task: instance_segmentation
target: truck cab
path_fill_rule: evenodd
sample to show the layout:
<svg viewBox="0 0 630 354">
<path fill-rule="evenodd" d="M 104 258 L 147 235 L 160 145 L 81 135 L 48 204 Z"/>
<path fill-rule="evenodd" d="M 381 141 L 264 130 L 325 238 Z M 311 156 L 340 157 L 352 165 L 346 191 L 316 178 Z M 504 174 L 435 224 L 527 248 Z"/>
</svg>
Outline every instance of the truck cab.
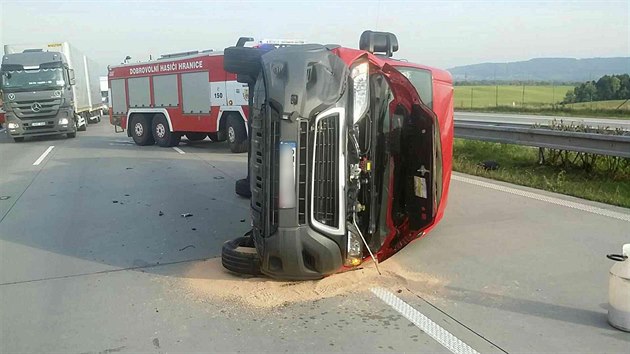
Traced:
<svg viewBox="0 0 630 354">
<path fill-rule="evenodd" d="M 45 52 L 41 50 L 26 50 L 21 53 L 3 54 L 0 70 L 0 87 L 3 98 L 7 133 L 17 142 L 22 141 L 28 136 L 38 136 L 60 134 L 65 134 L 69 137 L 75 137 L 78 126 L 74 111 L 74 97 L 72 87 L 74 83 L 74 71 L 69 68 L 67 59 L 63 53 L 55 52 Z"/>
</svg>

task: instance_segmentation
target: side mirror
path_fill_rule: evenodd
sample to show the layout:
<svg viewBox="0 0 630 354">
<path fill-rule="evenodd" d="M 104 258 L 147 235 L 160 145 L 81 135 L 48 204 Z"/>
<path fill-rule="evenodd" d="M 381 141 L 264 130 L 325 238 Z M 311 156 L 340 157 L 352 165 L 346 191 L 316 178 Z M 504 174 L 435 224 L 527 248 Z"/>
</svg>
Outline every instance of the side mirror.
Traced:
<svg viewBox="0 0 630 354">
<path fill-rule="evenodd" d="M 76 83 L 74 70 L 72 69 L 68 69 L 68 73 L 69 77 L 70 85 L 75 85 Z"/>
</svg>

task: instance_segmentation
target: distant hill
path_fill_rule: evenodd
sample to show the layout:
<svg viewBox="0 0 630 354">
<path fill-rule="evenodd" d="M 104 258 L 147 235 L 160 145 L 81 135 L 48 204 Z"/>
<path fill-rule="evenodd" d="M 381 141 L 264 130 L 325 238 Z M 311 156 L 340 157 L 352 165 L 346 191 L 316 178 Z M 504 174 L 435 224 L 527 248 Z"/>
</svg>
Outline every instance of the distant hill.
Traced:
<svg viewBox="0 0 630 354">
<path fill-rule="evenodd" d="M 630 57 L 616 57 L 614 58 L 590 58 L 586 59 L 564 58 L 537 58 L 525 61 L 505 63 L 486 63 L 454 67 L 449 70 L 455 81 L 475 80 L 528 81 L 580 82 L 590 80 L 596 80 L 600 77 L 607 74 L 619 74 L 630 73 Z"/>
</svg>

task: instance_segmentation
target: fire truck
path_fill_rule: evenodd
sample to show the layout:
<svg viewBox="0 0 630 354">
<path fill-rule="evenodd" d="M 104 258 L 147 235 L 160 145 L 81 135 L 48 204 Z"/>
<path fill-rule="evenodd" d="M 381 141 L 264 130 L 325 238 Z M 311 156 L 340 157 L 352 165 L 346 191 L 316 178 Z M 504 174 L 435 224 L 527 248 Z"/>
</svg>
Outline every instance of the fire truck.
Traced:
<svg viewBox="0 0 630 354">
<path fill-rule="evenodd" d="M 125 131 L 137 145 L 151 145 L 156 144 L 162 147 L 172 147 L 178 145 L 183 136 L 190 141 L 200 141 L 207 137 L 216 142 L 228 140 L 231 151 L 236 153 L 246 151 L 248 147 L 247 132 L 248 98 L 249 92 L 247 84 L 237 82 L 235 74 L 227 73 L 223 68 L 223 53 L 210 51 L 195 51 L 163 55 L 157 60 L 139 63 L 117 65 L 108 67 L 108 79 L 111 95 L 110 123 L 115 126 L 116 132 Z"/>
</svg>

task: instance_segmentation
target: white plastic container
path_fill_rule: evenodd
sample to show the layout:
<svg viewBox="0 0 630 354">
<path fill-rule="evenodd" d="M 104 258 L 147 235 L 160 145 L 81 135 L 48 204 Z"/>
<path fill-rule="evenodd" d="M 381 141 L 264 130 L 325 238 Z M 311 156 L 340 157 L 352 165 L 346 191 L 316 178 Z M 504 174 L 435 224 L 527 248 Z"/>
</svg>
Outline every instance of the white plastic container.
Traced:
<svg viewBox="0 0 630 354">
<path fill-rule="evenodd" d="M 624 244 L 621 255 L 614 254 L 606 256 L 610 259 L 616 262 L 611 268 L 609 274 L 609 299 L 608 322 L 614 327 L 623 331 L 630 332 L 630 244 Z"/>
</svg>

